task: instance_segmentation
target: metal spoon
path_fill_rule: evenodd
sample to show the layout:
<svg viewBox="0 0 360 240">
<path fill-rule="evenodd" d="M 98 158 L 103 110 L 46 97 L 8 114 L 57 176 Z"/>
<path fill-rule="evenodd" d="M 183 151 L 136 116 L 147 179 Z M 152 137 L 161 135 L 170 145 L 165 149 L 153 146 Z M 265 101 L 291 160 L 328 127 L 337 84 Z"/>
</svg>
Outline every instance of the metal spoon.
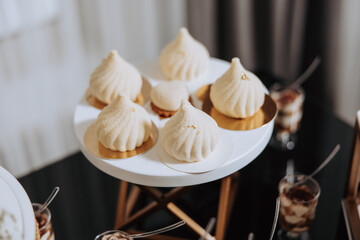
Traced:
<svg viewBox="0 0 360 240">
<path fill-rule="evenodd" d="M 287 182 L 289 182 L 291 184 L 295 183 L 294 182 L 294 161 L 291 159 L 290 158 L 287 162 L 286 172 Z"/>
<path fill-rule="evenodd" d="M 280 205 L 280 197 L 277 197 L 276 201 L 276 205 L 275 214 L 274 216 L 272 228 L 270 236 L 270 240 L 272 240 L 276 229 L 276 227 L 278 220 Z"/>
<path fill-rule="evenodd" d="M 159 234 L 168 231 L 172 230 L 185 224 L 185 221 L 180 221 L 176 223 L 163 228 L 143 233 L 129 235 L 129 237 L 134 238 L 132 239 L 139 238 L 147 237 L 149 236 Z M 107 234 L 112 234 L 118 232 L 123 232 L 119 230 L 109 230 L 111 231 L 107 231 L 100 234 L 95 237 L 95 240 L 100 240 L 101 238 L 102 237 Z"/>
<path fill-rule="evenodd" d="M 206 239 L 208 234 L 211 233 L 212 230 L 216 221 L 216 218 L 214 217 L 212 217 L 209 221 L 205 229 L 205 231 L 202 235 L 198 240 L 201 240 Z"/>
<path fill-rule="evenodd" d="M 248 236 L 248 240 L 254 240 L 254 234 L 251 232 Z"/>
<path fill-rule="evenodd" d="M 320 63 L 321 62 L 321 58 L 320 56 L 316 56 L 315 58 L 303 74 L 299 76 L 296 80 L 288 85 L 283 87 L 279 90 L 277 91 L 283 91 L 287 89 L 294 88 L 298 87 L 306 81 L 316 69 Z"/>
<path fill-rule="evenodd" d="M 185 224 L 185 221 L 180 221 L 176 223 L 163 228 L 162 228 L 148 232 L 144 233 L 129 235 L 133 238 L 141 238 L 149 236 L 158 234 L 164 232 L 172 230 L 181 226 Z"/>
<path fill-rule="evenodd" d="M 280 197 L 277 197 L 276 201 L 276 205 L 274 217 L 273 221 L 272 228 L 270 236 L 270 240 L 272 240 L 275 232 L 278 220 L 279 213 L 280 207 Z M 248 240 L 254 240 L 254 234 L 251 232 L 248 236 Z"/>
<path fill-rule="evenodd" d="M 53 200 L 56 196 L 60 189 L 59 187 L 55 187 L 51 194 L 50 195 L 46 200 L 42 206 L 35 212 L 35 216 L 36 215 L 42 214 L 40 213 L 45 210 Z"/>
<path fill-rule="evenodd" d="M 339 150 L 340 148 L 340 144 L 337 144 L 333 150 L 329 155 L 315 171 L 309 175 L 306 176 L 302 179 L 295 183 L 290 186 L 290 188 L 287 188 L 287 191 L 291 188 L 302 184 L 303 183 L 307 181 L 307 180 L 315 175 L 321 170 L 332 160 Z"/>
</svg>

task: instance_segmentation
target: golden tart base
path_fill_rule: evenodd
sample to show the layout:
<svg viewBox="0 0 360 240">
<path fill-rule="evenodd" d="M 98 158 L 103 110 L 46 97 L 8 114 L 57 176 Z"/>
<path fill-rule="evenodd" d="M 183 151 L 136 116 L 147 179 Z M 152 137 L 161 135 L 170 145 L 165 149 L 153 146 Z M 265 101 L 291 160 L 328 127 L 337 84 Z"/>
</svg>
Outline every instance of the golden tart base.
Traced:
<svg viewBox="0 0 360 240">
<path fill-rule="evenodd" d="M 143 82 L 141 91 L 138 95 L 135 101 L 135 103 L 136 103 L 142 106 L 146 101 L 150 98 L 149 93 L 151 86 L 147 80 L 143 77 L 142 79 L 142 83 Z M 109 104 L 107 104 L 99 100 L 93 95 L 90 92 L 89 88 L 88 88 L 85 94 L 86 99 L 89 104 L 94 107 L 100 110 L 101 110 Z"/>
<path fill-rule="evenodd" d="M 143 153 L 147 151 L 152 148 L 155 144 L 158 138 L 158 134 L 156 126 L 152 123 L 152 130 L 149 139 L 140 146 L 135 148 L 134 150 L 122 152 L 120 151 L 115 151 L 107 148 L 100 143 L 97 138 L 95 130 L 95 123 L 92 123 L 86 131 L 84 135 L 84 144 L 87 150 L 94 155 L 101 158 L 108 159 L 123 159 L 135 156 Z"/>
<path fill-rule="evenodd" d="M 216 110 L 211 101 L 209 96 L 211 85 L 206 85 L 199 88 L 196 93 L 197 98 L 203 102 L 202 110 L 208 114 L 217 122 L 218 126 L 224 129 L 238 131 L 250 130 L 258 128 L 263 126 L 270 122 L 277 114 L 277 109 L 276 104 L 272 98 L 269 95 L 265 94 L 265 100 L 263 105 L 253 116 L 245 118 L 232 118 L 224 115 L 217 110 Z"/>
</svg>

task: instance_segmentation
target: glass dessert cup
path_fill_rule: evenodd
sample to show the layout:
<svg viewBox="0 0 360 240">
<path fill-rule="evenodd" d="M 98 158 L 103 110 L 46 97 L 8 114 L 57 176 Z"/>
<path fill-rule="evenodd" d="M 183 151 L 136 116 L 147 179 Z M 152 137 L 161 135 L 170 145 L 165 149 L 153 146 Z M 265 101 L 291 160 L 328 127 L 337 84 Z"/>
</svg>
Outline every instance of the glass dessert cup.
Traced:
<svg viewBox="0 0 360 240">
<path fill-rule="evenodd" d="M 306 236 L 309 229 L 315 217 L 316 208 L 320 194 L 320 186 L 312 177 L 297 185 L 296 183 L 302 180 L 306 176 L 301 174 L 296 174 L 294 175 L 286 176 L 280 181 L 278 186 L 280 199 L 280 205 L 279 222 L 282 229 L 279 232 L 280 239 L 303 239 L 305 238 L 300 236 Z"/>
<path fill-rule="evenodd" d="M 305 94 L 303 89 L 299 86 L 294 88 L 285 89 L 281 89 L 279 84 L 274 84 L 270 90 L 270 94 L 273 99 L 276 103 L 278 111 L 277 116 L 275 120 L 275 125 L 273 135 L 270 144 L 275 147 L 284 150 L 291 150 L 295 147 L 296 139 L 296 133 L 299 129 L 302 117 L 303 107 L 303 103 L 305 98 Z"/>
<path fill-rule="evenodd" d="M 36 220 L 38 224 L 40 236 L 40 240 L 55 240 L 55 237 L 51 221 L 51 213 L 49 209 L 47 208 L 45 208 L 41 213 L 41 214 L 35 216 Z M 36 203 L 32 203 L 33 208 L 34 212 L 35 212 L 42 207 L 42 204 Z"/>
</svg>

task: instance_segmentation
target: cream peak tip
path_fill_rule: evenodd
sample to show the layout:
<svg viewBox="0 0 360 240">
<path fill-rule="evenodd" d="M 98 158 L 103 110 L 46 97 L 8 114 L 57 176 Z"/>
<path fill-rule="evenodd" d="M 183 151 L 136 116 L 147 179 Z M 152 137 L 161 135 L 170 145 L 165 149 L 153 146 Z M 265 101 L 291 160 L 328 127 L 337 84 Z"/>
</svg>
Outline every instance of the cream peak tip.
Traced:
<svg viewBox="0 0 360 240">
<path fill-rule="evenodd" d="M 235 58 L 232 58 L 231 63 L 231 67 L 233 68 L 237 68 L 242 70 L 240 71 L 245 71 L 245 69 L 241 63 L 239 58 L 237 57 L 233 57 Z"/>
<path fill-rule="evenodd" d="M 109 55 L 112 56 L 119 56 L 118 51 L 115 49 L 111 50 L 111 51 Z"/>
<path fill-rule="evenodd" d="M 116 98 L 116 101 L 122 101 L 120 100 L 130 101 L 130 98 L 127 96 L 128 95 L 122 92 L 120 92 Z"/>
<path fill-rule="evenodd" d="M 179 31 L 180 34 L 189 34 L 188 29 L 185 27 L 181 27 Z"/>
<path fill-rule="evenodd" d="M 190 35 L 190 33 L 189 33 L 187 28 L 183 27 L 181 28 L 180 28 L 178 36 L 181 40 L 182 39 L 186 37 L 189 37 Z"/>
<path fill-rule="evenodd" d="M 238 57 L 234 57 L 233 59 L 232 57 L 231 64 L 233 65 L 237 65 L 242 66 L 240 62 L 240 59 Z"/>
<path fill-rule="evenodd" d="M 183 99 L 182 98 L 181 103 L 180 109 L 185 110 L 185 109 L 189 109 L 189 106 L 190 104 L 187 99 Z"/>
</svg>

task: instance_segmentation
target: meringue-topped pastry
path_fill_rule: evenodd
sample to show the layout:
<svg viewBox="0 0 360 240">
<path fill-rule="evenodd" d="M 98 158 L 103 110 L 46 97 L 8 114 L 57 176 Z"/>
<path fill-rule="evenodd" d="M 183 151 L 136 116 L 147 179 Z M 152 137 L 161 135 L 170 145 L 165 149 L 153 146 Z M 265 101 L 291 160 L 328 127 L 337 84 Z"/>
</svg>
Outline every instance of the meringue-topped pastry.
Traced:
<svg viewBox="0 0 360 240">
<path fill-rule="evenodd" d="M 107 58 L 103 60 L 101 64 L 97 67 L 91 75 L 89 89 L 91 94 L 97 98 L 100 101 L 107 104 L 111 103 L 118 95 L 122 92 L 128 95 L 132 101 L 135 101 L 137 97 L 141 90 L 142 84 L 142 78 L 140 74 L 136 68 L 121 58 L 116 50 L 112 50 Z"/>
<path fill-rule="evenodd" d="M 150 94 L 151 102 L 151 106 L 153 110 L 163 117 L 170 117 L 176 113 L 179 108 L 181 104 L 182 99 L 189 100 L 189 92 L 186 86 L 183 82 L 179 81 L 171 81 L 169 82 L 164 82 L 157 85 L 151 90 Z"/>
<path fill-rule="evenodd" d="M 172 157 L 180 161 L 192 162 L 201 161 L 207 158 L 217 145 L 219 137 L 219 129 L 217 123 L 208 115 L 202 111 L 195 108 L 186 100 L 182 100 L 180 108 L 166 123 L 161 133 L 161 143 L 164 151 Z"/>
<path fill-rule="evenodd" d="M 251 72 L 244 69 L 240 62 L 239 58 L 233 58 L 229 69 L 219 78 L 216 81 L 211 87 L 210 92 L 210 98 L 213 105 L 219 112 L 229 117 L 236 118 L 244 118 L 252 116 L 257 112 L 264 103 L 265 95 L 263 84 L 257 76 Z"/>
<path fill-rule="evenodd" d="M 134 150 L 135 148 L 140 146 L 147 141 L 150 135 L 152 124 L 149 116 L 145 109 L 139 105 L 131 101 L 127 95 L 121 93 L 115 100 L 101 111 L 97 118 L 95 125 L 95 130 L 98 140 L 107 148 L 116 151 L 120 151 L 122 152 Z"/>
<path fill-rule="evenodd" d="M 205 46 L 201 43 L 196 40 L 191 36 L 186 28 L 181 28 L 177 37 L 163 49 L 160 58 L 160 66 L 163 73 L 165 77 L 169 80 L 176 80 L 189 81 L 194 79 L 198 77 L 207 70 L 209 59 L 209 53 Z"/>
</svg>

